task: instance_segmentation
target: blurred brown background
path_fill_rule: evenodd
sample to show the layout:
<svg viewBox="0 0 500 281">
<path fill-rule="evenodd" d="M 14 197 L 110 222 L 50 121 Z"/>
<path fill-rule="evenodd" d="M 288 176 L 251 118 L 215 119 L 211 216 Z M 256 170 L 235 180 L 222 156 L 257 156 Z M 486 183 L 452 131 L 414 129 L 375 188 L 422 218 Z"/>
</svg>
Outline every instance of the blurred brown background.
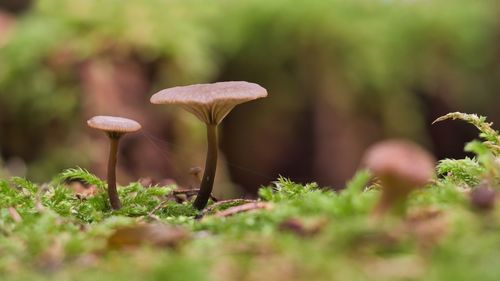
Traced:
<svg viewBox="0 0 500 281">
<path fill-rule="evenodd" d="M 438 158 L 464 157 L 463 144 L 477 136 L 474 129 L 457 121 L 430 126 L 437 116 L 453 111 L 475 112 L 500 123 L 500 22 L 500 6 L 497 0 L 471 1 L 382 1 L 354 0 L 309 1 L 219 0 L 208 4 L 202 1 L 153 1 L 41 0 L 37 1 L 1 0 L 0 5 L 0 131 L 1 175 L 27 176 L 38 181 L 47 181 L 62 169 L 78 165 L 104 176 L 108 142 L 103 134 L 86 128 L 85 121 L 93 115 L 115 115 L 133 118 L 143 124 L 143 131 L 123 138 L 119 163 L 118 181 L 123 184 L 142 177 L 157 179 L 171 178 L 186 186 L 193 185 L 188 168 L 204 165 L 205 137 L 202 124 L 190 114 L 176 107 L 150 105 L 148 97 L 162 88 L 193 83 L 235 80 L 256 82 L 268 89 L 269 97 L 237 107 L 225 120 L 221 128 L 222 153 L 215 192 L 227 197 L 251 192 L 282 175 L 300 182 L 317 181 L 320 185 L 341 188 L 354 172 L 365 148 L 375 141 L 390 137 L 410 138 L 432 150 Z"/>
</svg>

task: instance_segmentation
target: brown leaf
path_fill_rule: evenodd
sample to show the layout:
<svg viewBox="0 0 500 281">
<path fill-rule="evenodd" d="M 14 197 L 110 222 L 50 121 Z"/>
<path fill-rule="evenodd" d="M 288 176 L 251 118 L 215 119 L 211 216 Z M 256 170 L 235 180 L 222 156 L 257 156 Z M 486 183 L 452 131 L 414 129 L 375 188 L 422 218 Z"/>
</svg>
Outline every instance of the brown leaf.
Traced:
<svg viewBox="0 0 500 281">
<path fill-rule="evenodd" d="M 54 271 L 58 269 L 61 265 L 63 261 L 65 256 L 64 249 L 64 244 L 69 238 L 68 236 L 64 235 L 65 236 L 55 237 L 50 246 L 45 249 L 40 255 L 37 260 L 37 264 L 41 269 L 49 271 Z"/>
<path fill-rule="evenodd" d="M 363 268 L 365 272 L 376 279 L 385 280 L 403 279 L 404 280 L 411 279 L 415 279 L 421 277 L 425 272 L 425 265 L 424 261 L 419 258 L 415 256 L 396 256 L 398 257 L 380 258 L 373 258 L 366 260 Z"/>
<path fill-rule="evenodd" d="M 68 183 L 68 188 L 79 198 L 85 198 L 93 196 L 97 193 L 97 187 L 94 185 L 87 185 L 79 181 L 73 181 Z"/>
<path fill-rule="evenodd" d="M 290 232 L 303 237 L 312 236 L 319 233 L 327 223 L 327 219 L 323 218 L 310 222 L 305 222 L 302 220 L 295 218 L 290 218 L 282 222 L 278 226 L 281 231 L 285 231 Z"/>
<path fill-rule="evenodd" d="M 175 248 L 181 243 L 189 238 L 188 232 L 182 228 L 169 226 L 164 224 L 139 224 L 137 225 L 122 227 L 115 230 L 108 239 L 107 242 L 109 248 L 121 249 L 126 248 L 133 248 L 142 245 L 147 244 L 160 247 L 164 247 Z"/>
<path fill-rule="evenodd" d="M 13 220 L 13 221 L 17 223 L 22 221 L 22 217 L 20 215 L 14 207 L 9 207 L 8 210 L 9 214 Z"/>
<path fill-rule="evenodd" d="M 430 208 L 421 208 L 409 214 L 406 219 L 406 227 L 409 233 L 413 235 L 419 244 L 424 249 L 428 249 L 439 242 L 447 233 L 449 226 L 448 218 L 443 211 Z"/>
</svg>

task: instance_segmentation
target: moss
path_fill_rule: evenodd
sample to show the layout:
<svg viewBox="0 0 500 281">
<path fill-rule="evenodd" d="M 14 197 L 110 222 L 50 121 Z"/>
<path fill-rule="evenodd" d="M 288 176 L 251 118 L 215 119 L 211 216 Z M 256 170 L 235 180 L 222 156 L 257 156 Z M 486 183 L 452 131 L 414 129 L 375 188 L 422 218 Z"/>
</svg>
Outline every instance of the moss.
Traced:
<svg viewBox="0 0 500 281">
<path fill-rule="evenodd" d="M 302 185 L 282 177 L 271 185 L 260 190 L 260 199 L 270 207 L 227 217 L 217 217 L 212 214 L 243 203 L 236 201 L 214 205 L 213 211 L 198 219 L 199 213 L 188 202 L 181 204 L 167 199 L 174 186 L 145 188 L 136 182 L 119 188 L 124 207 L 119 211 L 113 211 L 108 207 L 103 182 L 84 169 L 71 169 L 65 171 L 48 184 L 38 185 L 22 178 L 14 178 L 0 181 L 0 270 L 3 280 L 234 280 L 469 280 L 495 280 L 499 274 L 500 209 L 496 208 L 488 213 L 475 212 L 470 206 L 467 193 L 463 189 L 480 181 L 491 181 L 499 171 L 491 162 L 466 158 L 458 160 L 443 160 L 436 166 L 440 177 L 427 187 L 412 194 L 407 203 L 407 215 L 373 218 L 370 212 L 379 196 L 378 188 L 370 185 L 370 175 L 365 171 L 358 172 L 342 191 L 337 192 L 320 187 L 314 183 Z M 133 250 L 113 250 L 107 247 L 107 239 L 118 228 L 152 221 L 176 225 L 188 231 L 191 238 L 176 248 L 155 247 L 148 243 Z M 71 179 L 95 185 L 95 192 L 90 195 L 82 196 L 69 189 L 66 183 Z M 485 145 L 486 150 L 476 150 L 476 159 L 493 152 Z"/>
</svg>

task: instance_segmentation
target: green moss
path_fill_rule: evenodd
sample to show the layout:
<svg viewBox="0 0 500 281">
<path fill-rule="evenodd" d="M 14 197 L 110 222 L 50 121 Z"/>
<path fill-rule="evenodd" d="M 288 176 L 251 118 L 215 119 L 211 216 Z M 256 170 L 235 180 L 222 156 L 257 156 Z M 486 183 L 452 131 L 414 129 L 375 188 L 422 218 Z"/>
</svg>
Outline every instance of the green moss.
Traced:
<svg viewBox="0 0 500 281">
<path fill-rule="evenodd" d="M 107 203 L 104 183 L 89 172 L 79 168 L 66 170 L 48 184 L 39 185 L 22 178 L 0 181 L 0 273 L 3 280 L 264 280 L 496 280 L 500 272 L 497 265 L 500 261 L 500 208 L 487 213 L 479 213 L 470 208 L 468 197 L 464 190 L 482 181 L 491 182 L 500 169 L 491 162 L 467 158 L 456 160 L 441 160 L 437 166 L 438 178 L 430 185 L 413 193 L 407 202 L 407 213 L 405 217 L 389 215 L 377 219 L 371 212 L 379 196 L 378 188 L 370 186 L 370 174 L 360 170 L 342 191 L 337 192 L 311 184 L 302 185 L 282 177 L 271 185 L 260 190 L 260 200 L 269 207 L 222 217 L 213 214 L 242 203 L 237 201 L 217 205 L 199 220 L 199 213 L 187 202 L 180 204 L 167 199 L 174 186 L 146 188 L 135 182 L 119 188 L 124 208 L 112 212 Z M 107 247 L 107 239 L 117 228 L 151 221 L 177 225 L 190 233 L 190 239 L 174 249 L 144 245 L 133 250 L 112 250 Z M 64 182 L 76 180 L 95 186 L 95 194 L 86 196 L 77 196 Z M 474 150 L 477 156 L 492 154 L 492 147 L 476 141 L 482 149 Z"/>
<path fill-rule="evenodd" d="M 438 175 L 442 176 L 448 181 L 454 184 L 460 185 L 473 186 L 478 184 L 485 171 L 484 167 L 483 167 L 474 159 L 467 158 L 463 159 L 456 160 L 452 159 L 446 159 L 440 160 L 437 166 L 437 171 Z"/>
</svg>

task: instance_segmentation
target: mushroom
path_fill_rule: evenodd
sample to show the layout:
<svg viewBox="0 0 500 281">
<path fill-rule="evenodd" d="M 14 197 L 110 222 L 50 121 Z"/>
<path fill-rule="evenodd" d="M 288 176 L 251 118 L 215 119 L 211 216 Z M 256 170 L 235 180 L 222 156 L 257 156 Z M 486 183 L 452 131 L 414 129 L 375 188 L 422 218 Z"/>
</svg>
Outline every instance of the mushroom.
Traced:
<svg viewBox="0 0 500 281">
<path fill-rule="evenodd" d="M 380 214 L 394 207 L 400 207 L 412 191 L 428 183 L 433 177 L 435 160 L 431 154 L 419 146 L 409 141 L 393 139 L 380 142 L 370 147 L 365 154 L 362 162 L 380 181 L 382 185 L 382 194 L 378 205 L 375 209 L 375 214 Z"/>
<path fill-rule="evenodd" d="M 495 206 L 496 192 L 487 182 L 483 182 L 475 188 L 470 192 L 470 202 L 472 206 L 475 210 L 481 211 L 485 211 L 485 212 L 493 210 Z"/>
<path fill-rule="evenodd" d="M 206 124 L 208 147 L 205 168 L 199 192 L 193 204 L 195 208 L 199 210 L 203 209 L 207 203 L 213 188 L 213 184 L 216 170 L 218 149 L 217 131 L 217 127 L 227 114 L 237 105 L 249 101 L 267 96 L 267 90 L 257 84 L 241 81 L 231 81 L 229 82 L 219 82 L 211 84 L 197 84 L 193 85 L 176 87 L 165 89 L 153 95 L 150 100 L 152 104 L 179 104 L 185 109 L 193 114 Z"/>
<path fill-rule="evenodd" d="M 116 168 L 118 144 L 120 139 L 124 134 L 137 131 L 141 129 L 141 125 L 137 122 L 133 120 L 125 118 L 109 116 L 95 116 L 88 120 L 87 123 L 89 127 L 103 131 L 107 134 L 110 140 L 110 149 L 109 153 L 107 174 L 108 194 L 111 206 L 114 210 L 120 209 L 121 205 L 116 186 Z"/>
</svg>

